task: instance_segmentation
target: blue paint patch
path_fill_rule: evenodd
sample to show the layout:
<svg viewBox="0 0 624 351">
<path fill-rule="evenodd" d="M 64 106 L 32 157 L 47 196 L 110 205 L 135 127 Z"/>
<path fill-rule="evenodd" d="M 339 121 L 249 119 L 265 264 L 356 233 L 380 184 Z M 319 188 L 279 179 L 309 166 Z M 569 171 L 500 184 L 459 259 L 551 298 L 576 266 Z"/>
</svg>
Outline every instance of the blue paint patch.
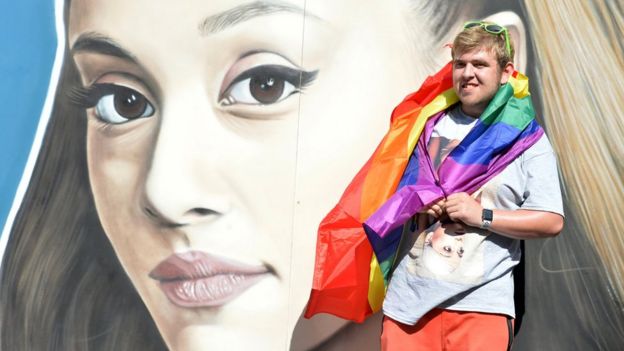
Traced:
<svg viewBox="0 0 624 351">
<path fill-rule="evenodd" d="M 54 0 L 21 0 L 19 1 L 4 1 L 0 6 L 0 65 L 0 104 L 2 111 L 0 115 L 0 206 L 0 223 L 4 226 L 26 164 L 46 96 L 56 51 L 57 41 L 55 29 Z"/>
</svg>

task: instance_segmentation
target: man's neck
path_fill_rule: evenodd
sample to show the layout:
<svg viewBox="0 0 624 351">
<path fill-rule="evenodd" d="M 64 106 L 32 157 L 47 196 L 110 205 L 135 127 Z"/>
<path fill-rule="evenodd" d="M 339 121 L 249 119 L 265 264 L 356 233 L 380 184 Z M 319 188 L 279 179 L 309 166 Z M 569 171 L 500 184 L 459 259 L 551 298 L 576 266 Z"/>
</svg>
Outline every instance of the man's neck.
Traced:
<svg viewBox="0 0 624 351">
<path fill-rule="evenodd" d="M 484 108 L 473 106 L 469 107 L 464 105 L 460 103 L 460 107 L 462 112 L 467 116 L 474 118 L 479 118 L 483 112 Z"/>
</svg>

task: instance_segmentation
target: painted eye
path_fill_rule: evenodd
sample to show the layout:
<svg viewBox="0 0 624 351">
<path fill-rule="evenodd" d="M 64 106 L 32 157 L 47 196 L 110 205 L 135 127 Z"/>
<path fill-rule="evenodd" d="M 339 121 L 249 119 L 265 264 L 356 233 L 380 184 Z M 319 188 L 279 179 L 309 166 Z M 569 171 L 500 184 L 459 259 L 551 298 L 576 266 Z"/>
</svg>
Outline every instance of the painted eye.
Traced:
<svg viewBox="0 0 624 351">
<path fill-rule="evenodd" d="M 86 88 L 79 87 L 71 90 L 69 96 L 70 100 L 76 105 L 86 109 L 95 108 L 95 114 L 98 119 L 106 123 L 113 124 L 121 124 L 135 119 L 152 116 L 155 111 L 154 107 L 145 96 L 133 89 L 124 86 L 113 84 L 103 83 L 101 84 L 95 84 Z"/>
<path fill-rule="evenodd" d="M 220 99 L 222 105 L 227 106 L 236 104 L 255 105 L 269 105 L 277 103 L 300 91 L 315 79 L 317 72 L 308 72 L 279 65 L 263 65 L 248 70 L 242 73 L 237 77 L 233 81 L 225 90 Z"/>
<path fill-rule="evenodd" d="M 135 119 L 152 116 L 155 110 L 151 103 L 143 95 L 132 89 L 126 87 L 115 85 L 107 85 L 106 91 L 101 93 L 101 96 L 95 105 L 95 113 L 98 118 L 105 122 L 113 124 L 121 124 Z"/>
</svg>

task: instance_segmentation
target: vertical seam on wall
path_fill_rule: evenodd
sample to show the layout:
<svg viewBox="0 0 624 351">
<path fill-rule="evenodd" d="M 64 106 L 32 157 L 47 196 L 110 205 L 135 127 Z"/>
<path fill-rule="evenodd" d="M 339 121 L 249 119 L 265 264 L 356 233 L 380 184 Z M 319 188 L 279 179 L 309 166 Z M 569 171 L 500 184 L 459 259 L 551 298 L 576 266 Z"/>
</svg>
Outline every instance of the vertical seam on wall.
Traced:
<svg viewBox="0 0 624 351">
<path fill-rule="evenodd" d="M 299 139 L 301 107 L 302 96 L 300 91 L 299 96 L 297 118 L 296 138 L 295 149 L 295 164 L 293 184 L 292 214 L 291 221 L 291 232 L 290 255 L 289 280 L 287 306 L 287 322 L 285 326 L 286 341 L 285 350 L 289 350 L 292 337 L 289 330 L 291 323 L 291 305 L 293 268 L 293 250 L 295 238 L 295 221 L 297 209 L 297 187 L 298 165 Z M 303 10 L 301 36 L 300 61 L 300 67 L 303 68 L 304 54 L 305 30 L 307 5 L 307 0 L 303 0 Z M 299 82 L 301 82 L 303 76 L 303 72 L 300 72 L 299 77 Z"/>
</svg>

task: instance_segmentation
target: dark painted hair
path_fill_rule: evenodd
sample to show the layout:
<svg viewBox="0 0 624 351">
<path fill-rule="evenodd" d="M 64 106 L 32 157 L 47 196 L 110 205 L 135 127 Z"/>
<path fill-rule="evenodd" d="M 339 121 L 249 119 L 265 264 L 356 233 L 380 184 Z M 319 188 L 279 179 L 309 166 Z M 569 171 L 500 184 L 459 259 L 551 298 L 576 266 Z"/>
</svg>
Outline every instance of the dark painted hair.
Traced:
<svg viewBox="0 0 624 351">
<path fill-rule="evenodd" d="M 0 284 L 0 345 L 2 350 L 20 351 L 45 350 L 83 351 L 88 350 L 167 350 L 165 345 L 146 308 L 121 266 L 99 222 L 89 186 L 86 159 L 86 115 L 85 110 L 70 103 L 69 92 L 81 84 L 77 70 L 67 49 L 51 116 L 28 188 L 14 222 L 3 260 Z M 65 11 L 66 21 L 69 7 L 68 0 Z"/>
</svg>

